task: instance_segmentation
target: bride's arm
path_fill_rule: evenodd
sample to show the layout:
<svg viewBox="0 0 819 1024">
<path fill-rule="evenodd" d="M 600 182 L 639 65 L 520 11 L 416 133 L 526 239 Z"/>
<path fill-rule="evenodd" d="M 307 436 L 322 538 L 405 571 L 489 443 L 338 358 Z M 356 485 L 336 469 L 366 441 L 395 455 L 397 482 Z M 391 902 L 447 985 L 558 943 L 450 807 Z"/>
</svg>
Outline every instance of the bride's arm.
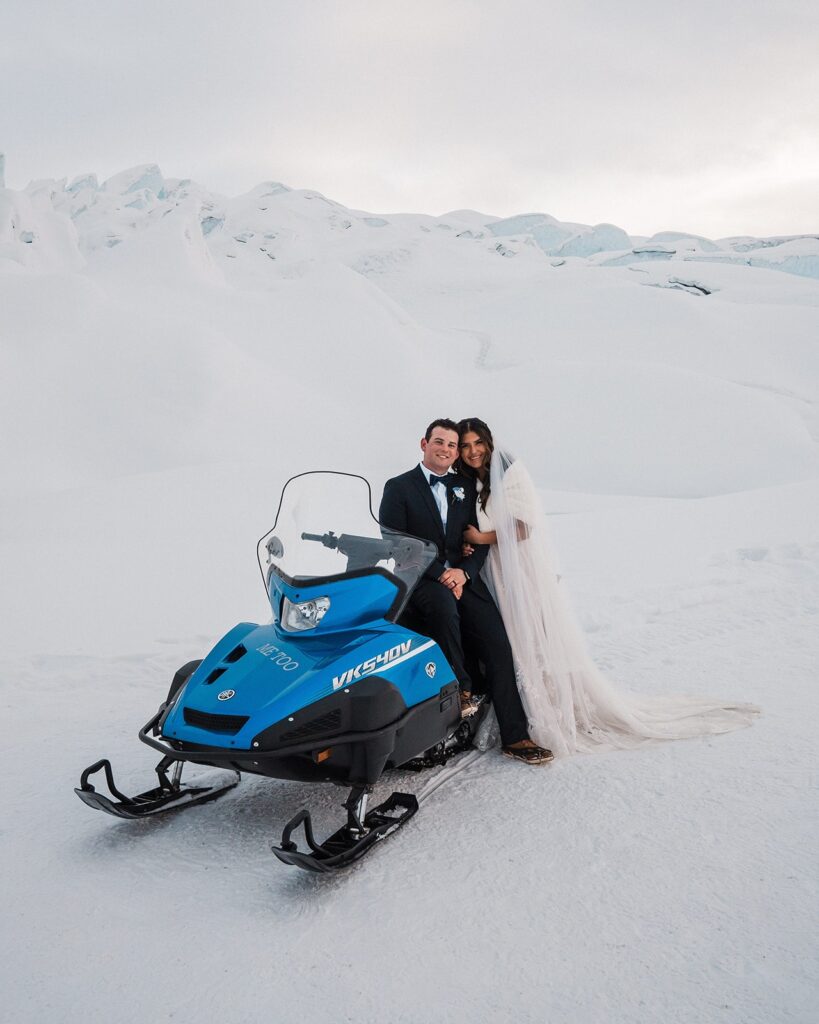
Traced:
<svg viewBox="0 0 819 1024">
<path fill-rule="evenodd" d="M 491 545 L 497 543 L 497 535 L 495 531 L 481 531 L 471 524 L 466 529 L 463 536 L 466 543 L 472 545 Z"/>
<path fill-rule="evenodd" d="M 464 540 L 466 544 L 473 545 L 492 545 L 497 543 L 497 535 L 496 531 L 481 531 L 470 525 L 464 532 Z M 519 541 L 526 540 L 530 534 L 529 526 L 524 522 L 520 520 L 515 520 L 517 537 Z"/>
</svg>

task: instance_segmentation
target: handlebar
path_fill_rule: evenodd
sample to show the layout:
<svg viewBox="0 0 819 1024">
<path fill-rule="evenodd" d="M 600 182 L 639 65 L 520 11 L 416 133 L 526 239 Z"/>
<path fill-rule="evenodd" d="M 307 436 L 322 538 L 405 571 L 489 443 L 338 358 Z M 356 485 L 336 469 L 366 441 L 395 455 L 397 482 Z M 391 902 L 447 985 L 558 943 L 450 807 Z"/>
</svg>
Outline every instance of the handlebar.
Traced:
<svg viewBox="0 0 819 1024">
<path fill-rule="evenodd" d="M 300 537 L 304 540 L 317 542 L 328 548 L 336 550 L 348 558 L 348 571 L 369 567 L 382 560 L 393 558 L 400 562 L 405 561 L 408 553 L 402 550 L 406 545 L 406 539 L 402 546 L 400 538 L 376 537 L 364 537 L 346 534 L 338 536 L 332 532 L 322 535 L 302 532 Z"/>
<path fill-rule="evenodd" d="M 327 534 L 321 535 L 304 532 L 301 532 L 301 539 L 311 541 L 322 543 L 326 547 L 333 549 L 338 547 L 339 538 L 335 534 L 331 532 Z"/>
</svg>

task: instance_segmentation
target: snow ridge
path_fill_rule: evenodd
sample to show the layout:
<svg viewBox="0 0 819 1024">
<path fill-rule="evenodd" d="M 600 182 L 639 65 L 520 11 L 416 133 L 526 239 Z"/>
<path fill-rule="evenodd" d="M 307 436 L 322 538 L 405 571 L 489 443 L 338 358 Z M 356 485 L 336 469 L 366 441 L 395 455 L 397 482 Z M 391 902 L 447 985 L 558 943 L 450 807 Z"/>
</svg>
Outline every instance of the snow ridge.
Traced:
<svg viewBox="0 0 819 1024">
<path fill-rule="evenodd" d="M 465 244 L 481 244 L 482 250 L 512 256 L 522 244 L 532 246 L 546 257 L 595 258 L 593 266 L 626 266 L 637 261 L 677 257 L 691 261 L 705 260 L 774 269 L 803 276 L 819 278 L 819 235 L 783 236 L 765 239 L 742 237 L 714 240 L 672 231 L 661 231 L 648 240 L 632 239 L 624 230 L 612 224 L 585 225 L 561 221 L 541 212 L 500 219 L 460 210 L 439 218 L 420 215 L 379 216 L 353 211 L 311 190 L 294 190 L 278 182 L 264 182 L 243 196 L 230 199 L 216 195 L 188 179 L 165 179 L 156 164 L 145 164 L 115 174 L 100 185 L 92 173 L 71 179 L 34 181 L 20 193 L 0 199 L 0 256 L 28 265 L 60 262 L 72 270 L 77 264 L 71 233 L 62 241 L 46 228 L 47 219 L 68 219 L 75 227 L 77 249 L 86 256 L 118 244 L 157 223 L 173 209 L 185 203 L 214 248 L 222 244 L 222 258 L 237 258 L 231 242 L 239 242 L 272 260 L 286 256 L 293 238 L 288 229 L 309 224 L 314 237 L 336 230 L 360 232 L 362 228 L 401 227 L 408 237 L 435 229 L 450 231 Z M 503 246 L 486 245 L 487 238 L 503 239 Z M 49 257 L 38 257 L 43 249 L 52 249 Z M 323 211 L 318 217 L 310 205 Z"/>
</svg>

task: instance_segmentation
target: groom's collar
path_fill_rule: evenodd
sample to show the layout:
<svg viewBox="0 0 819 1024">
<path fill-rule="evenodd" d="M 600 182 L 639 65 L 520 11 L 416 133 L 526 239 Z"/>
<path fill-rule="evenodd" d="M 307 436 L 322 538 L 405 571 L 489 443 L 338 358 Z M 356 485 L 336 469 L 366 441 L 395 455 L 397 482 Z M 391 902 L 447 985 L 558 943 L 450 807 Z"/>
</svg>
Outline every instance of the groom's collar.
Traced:
<svg viewBox="0 0 819 1024">
<path fill-rule="evenodd" d="M 430 481 L 430 477 L 434 475 L 439 478 L 439 474 L 432 474 L 432 471 L 425 466 L 423 462 L 419 462 L 419 467 L 424 475 L 428 484 Z M 450 467 L 444 475 L 451 476 L 455 476 Z"/>
</svg>

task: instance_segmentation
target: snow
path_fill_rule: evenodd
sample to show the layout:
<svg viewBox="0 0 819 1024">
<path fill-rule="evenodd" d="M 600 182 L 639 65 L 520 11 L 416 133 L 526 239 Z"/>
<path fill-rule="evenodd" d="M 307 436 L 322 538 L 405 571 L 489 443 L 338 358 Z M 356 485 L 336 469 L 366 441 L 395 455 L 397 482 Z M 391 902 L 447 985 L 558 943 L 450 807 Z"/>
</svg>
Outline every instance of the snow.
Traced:
<svg viewBox="0 0 819 1024">
<path fill-rule="evenodd" d="M 587 257 L 599 252 L 615 250 L 629 245 L 630 239 L 622 229 L 610 224 L 601 224 L 582 231 L 569 238 L 557 248 L 548 252 L 568 256 L 578 256 Z"/>
<path fill-rule="evenodd" d="M 605 231 L 533 213 L 503 220 L 467 209 L 436 216 L 355 212 L 316 193 L 268 181 L 240 197 L 223 197 L 145 164 L 99 183 L 93 174 L 0 192 L 0 562 L 3 566 L 0 675 L 7 733 L 3 746 L 2 1007 L 8 1020 L 395 1021 L 517 1019 L 522 1021 L 809 1022 L 816 1012 L 815 742 L 819 643 L 819 272 L 792 272 L 819 256 L 816 237 L 714 240 L 672 231 L 637 241 L 610 230 L 611 250 L 592 251 Z M 237 621 L 267 618 L 254 544 L 271 524 L 283 480 L 306 467 L 362 472 L 375 486 L 414 463 L 425 423 L 440 415 L 480 415 L 526 459 L 542 491 L 561 564 L 598 663 L 622 685 L 641 692 L 711 694 L 760 704 L 764 713 L 751 729 L 719 737 L 575 758 L 532 770 L 489 752 L 432 795 L 408 827 L 343 876 L 318 880 L 282 867 L 268 850 L 291 814 L 310 805 L 321 835 L 338 822 L 341 791 L 247 777 L 224 799 L 169 819 L 127 824 L 87 810 L 71 792 L 86 764 L 108 755 L 123 790 L 147 789 L 155 758 L 136 738 L 181 663 L 200 656 Z M 424 783 L 401 774 L 382 781 L 377 797 Z M 549 255 L 571 238 L 586 239 L 584 253 Z"/>
<path fill-rule="evenodd" d="M 544 227 L 559 227 L 558 223 L 553 217 L 540 213 L 525 214 L 499 220 L 495 220 L 487 225 L 491 233 L 498 237 L 523 233 L 528 233 L 536 229 Z"/>
<path fill-rule="evenodd" d="M 711 240 L 701 236 L 694 236 L 672 231 L 666 231 L 657 233 L 648 241 L 656 243 L 670 242 L 674 247 L 674 251 L 711 252 L 718 251 L 718 245 Z"/>
</svg>

